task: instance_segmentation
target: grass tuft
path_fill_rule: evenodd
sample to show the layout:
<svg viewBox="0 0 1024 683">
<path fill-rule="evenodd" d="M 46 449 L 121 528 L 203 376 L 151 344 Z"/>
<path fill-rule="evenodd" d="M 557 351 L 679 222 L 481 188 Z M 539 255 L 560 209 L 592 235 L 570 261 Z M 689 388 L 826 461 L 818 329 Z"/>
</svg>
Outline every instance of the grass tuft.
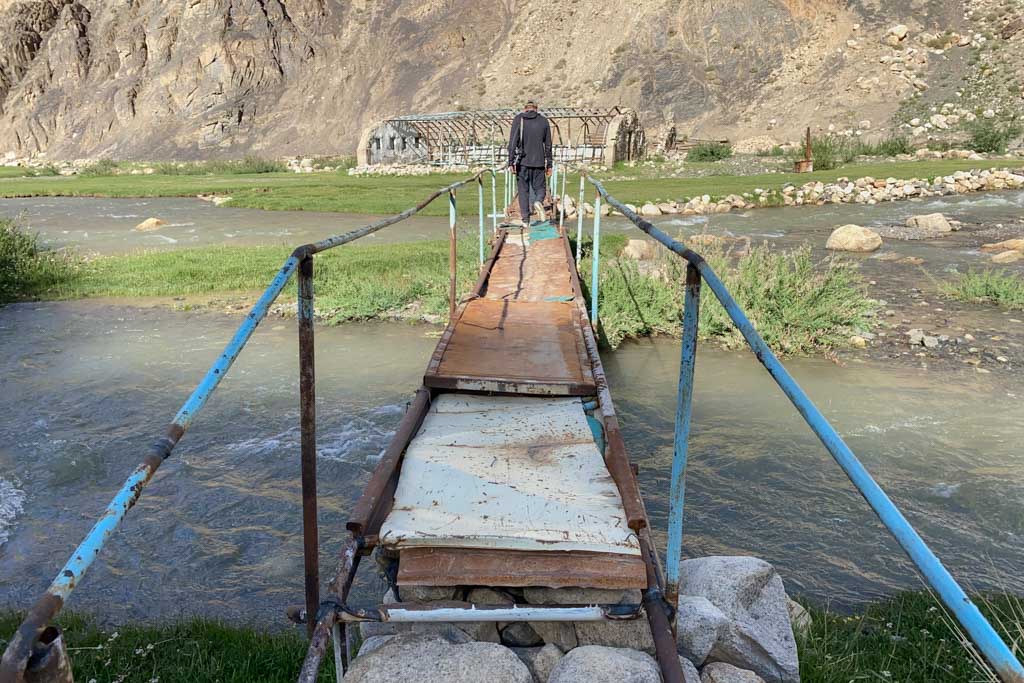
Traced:
<svg viewBox="0 0 1024 683">
<path fill-rule="evenodd" d="M 214 160 L 199 162 L 173 162 L 159 163 L 152 165 L 157 173 L 163 175 L 182 175 L 186 176 L 209 175 L 231 175 L 277 173 L 288 171 L 287 166 L 284 162 L 266 159 L 255 156 L 248 156 L 241 160 Z"/>
<path fill-rule="evenodd" d="M 73 278 L 78 264 L 77 260 L 66 254 L 46 250 L 41 247 L 37 235 L 25 231 L 17 220 L 0 219 L 0 304 L 31 297 Z"/>
<path fill-rule="evenodd" d="M 208 620 L 197 619 L 167 625 L 129 625 L 111 629 L 100 628 L 92 619 L 69 613 L 61 613 L 58 622 L 63 631 L 76 681 L 122 681 L 126 683 L 196 683 L 201 682 L 236 683 L 293 681 L 297 678 L 306 649 L 305 639 L 297 632 L 264 633 L 251 628 L 232 626 Z M 0 614 L 0 651 L 24 615 L 3 610 Z M 327 656 L 320 673 L 319 681 L 335 681 L 333 657 Z"/>
<path fill-rule="evenodd" d="M 730 157 L 734 154 L 730 145 L 726 143 L 714 142 L 703 142 L 696 145 L 687 153 L 686 160 L 693 162 L 712 162 L 722 160 Z"/>
<path fill-rule="evenodd" d="M 777 252 L 762 244 L 745 255 L 735 256 L 721 249 L 701 249 L 702 255 L 721 278 L 769 346 L 780 353 L 798 354 L 835 348 L 846 344 L 853 333 L 870 328 L 870 317 L 876 306 L 866 295 L 862 279 L 852 264 L 832 257 L 816 265 L 807 246 L 793 251 Z M 600 314 L 606 342 L 614 349 L 625 339 L 653 334 L 679 334 L 684 291 L 682 287 L 685 265 L 680 259 L 666 254 L 651 273 L 643 274 L 634 262 L 622 260 L 604 265 L 600 278 Z M 705 287 L 700 316 L 701 338 L 713 338 L 732 348 L 746 343 L 722 306 Z M 589 273 L 590 264 L 585 258 L 582 270 Z"/>
<path fill-rule="evenodd" d="M 998 269 L 989 269 L 979 271 L 971 270 L 949 282 L 940 283 L 940 291 L 945 295 L 955 300 L 972 303 L 991 303 L 1005 308 L 1024 309 L 1024 277 L 1018 274 Z"/>
</svg>

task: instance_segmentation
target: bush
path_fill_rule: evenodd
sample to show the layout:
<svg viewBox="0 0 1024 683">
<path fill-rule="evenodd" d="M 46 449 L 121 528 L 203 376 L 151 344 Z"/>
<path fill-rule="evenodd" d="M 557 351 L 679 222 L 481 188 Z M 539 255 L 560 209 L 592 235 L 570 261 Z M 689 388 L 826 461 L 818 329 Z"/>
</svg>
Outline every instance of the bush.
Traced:
<svg viewBox="0 0 1024 683">
<path fill-rule="evenodd" d="M 832 170 L 853 160 L 859 153 L 859 147 L 848 137 L 831 135 L 813 136 L 811 142 L 815 170 Z M 791 157 L 794 162 L 804 159 L 804 149 L 802 145 L 791 152 Z"/>
<path fill-rule="evenodd" d="M 257 174 L 281 172 L 287 171 L 287 165 L 281 161 L 270 160 L 255 156 L 248 156 L 241 160 L 214 160 L 199 162 L 185 162 L 177 163 L 173 162 L 159 163 L 154 165 L 156 172 L 165 175 L 204 175 L 227 174 Z"/>
<path fill-rule="evenodd" d="M 872 143 L 860 142 L 857 151 L 857 155 L 894 157 L 900 154 L 914 154 L 914 149 L 909 138 L 905 136 L 892 135 L 886 139 Z"/>
<path fill-rule="evenodd" d="M 71 265 L 67 257 L 46 251 L 40 247 L 37 236 L 24 231 L 15 221 L 0 219 L 0 304 L 32 296 L 49 286 L 68 277 L 72 271 Z"/>
<path fill-rule="evenodd" d="M 713 142 L 703 142 L 694 146 L 688 153 L 686 158 L 688 161 L 701 162 L 710 162 L 722 160 L 731 157 L 733 153 L 731 146 L 725 143 Z"/>
<path fill-rule="evenodd" d="M 875 309 L 864 290 L 862 279 L 852 264 L 834 258 L 815 265 L 809 246 L 787 252 L 772 251 L 768 246 L 761 246 L 736 259 L 722 249 L 701 249 L 702 255 L 721 278 L 769 346 L 781 353 L 806 353 L 845 345 L 852 333 L 869 328 L 869 314 Z M 625 261 L 603 265 L 600 282 L 600 314 L 607 343 L 614 348 L 627 338 L 661 333 L 679 335 L 683 299 L 684 261 L 666 252 L 660 278 L 641 274 L 634 263 Z M 740 346 L 745 343 L 726 312 L 706 287 L 700 317 L 700 337 L 718 339 L 728 346 Z M 585 260 L 580 272 L 589 273 L 590 263 Z"/>
<path fill-rule="evenodd" d="M 960 275 L 952 281 L 940 284 L 940 292 L 956 300 L 975 303 L 990 303 L 1007 308 L 1024 309 L 1024 277 L 1008 271 L 996 269 L 979 271 L 972 270 L 965 274 Z"/>
<path fill-rule="evenodd" d="M 110 159 L 101 159 L 83 168 L 79 171 L 79 175 L 86 176 L 108 176 L 115 175 L 119 169 L 119 164 Z"/>
<path fill-rule="evenodd" d="M 970 134 L 970 147 L 974 152 L 1002 154 L 1006 152 L 1010 141 L 1021 134 L 1021 127 L 1016 124 L 1008 124 L 1003 127 L 991 120 L 981 119 L 967 127 Z"/>
</svg>

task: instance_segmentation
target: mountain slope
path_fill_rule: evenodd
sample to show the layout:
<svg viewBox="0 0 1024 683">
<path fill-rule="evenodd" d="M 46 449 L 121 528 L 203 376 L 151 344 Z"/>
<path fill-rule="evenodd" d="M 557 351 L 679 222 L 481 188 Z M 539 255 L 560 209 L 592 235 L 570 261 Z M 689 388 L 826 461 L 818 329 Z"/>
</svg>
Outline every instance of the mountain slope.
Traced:
<svg viewBox="0 0 1024 683">
<path fill-rule="evenodd" d="M 364 125 L 403 112 L 518 105 L 528 95 L 552 105 L 626 105 L 638 109 L 649 128 L 673 121 L 681 133 L 746 137 L 774 129 L 783 140 L 807 124 L 887 119 L 914 89 L 911 82 L 877 63 L 887 28 L 902 21 L 913 31 L 955 29 L 964 22 L 962 3 L 956 0 L 907 0 L 894 9 L 882 0 L 569 0 L 561 3 L 521 0 L 221 0 L 0 0 L 0 153 L 13 149 L 19 156 L 46 152 L 49 157 L 192 158 L 217 156 L 350 153 Z M 884 78 L 866 88 L 857 86 L 857 78 L 883 71 Z"/>
</svg>

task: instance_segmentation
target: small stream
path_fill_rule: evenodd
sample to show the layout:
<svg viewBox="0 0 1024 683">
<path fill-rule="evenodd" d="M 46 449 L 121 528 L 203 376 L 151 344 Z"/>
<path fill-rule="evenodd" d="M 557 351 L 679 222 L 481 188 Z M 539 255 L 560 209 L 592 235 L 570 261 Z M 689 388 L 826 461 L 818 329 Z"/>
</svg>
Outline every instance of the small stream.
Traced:
<svg viewBox="0 0 1024 683">
<path fill-rule="evenodd" d="M 0 604 L 23 608 L 36 597 L 221 349 L 239 320 L 218 315 L 80 302 L 12 305 L 0 310 L 0 368 L 5 379 L 0 408 L 6 418 L 0 426 L 0 530 L 10 538 L 0 548 Z M 284 607 L 302 600 L 296 331 L 294 321 L 268 319 L 262 326 L 208 407 L 163 468 L 73 597 L 72 606 L 118 621 L 202 613 L 280 625 Z M 919 587 L 908 562 L 824 450 L 750 355 L 701 346 L 687 495 L 685 554 L 752 553 L 777 563 L 791 591 L 846 607 L 899 589 Z M 1024 529 L 1024 400 L 977 377 L 953 382 L 916 370 L 892 370 L 866 363 L 842 367 L 819 359 L 792 359 L 788 367 L 954 573 L 974 588 L 1024 589 L 1019 546 Z M 317 349 L 322 565 L 333 568 L 346 517 L 390 437 L 436 343 L 438 328 L 397 324 L 365 324 L 317 329 Z M 648 340 L 607 355 L 605 364 L 662 549 L 679 344 L 671 340 Z M 368 570 L 356 590 L 360 601 L 372 600 L 379 588 Z"/>
</svg>

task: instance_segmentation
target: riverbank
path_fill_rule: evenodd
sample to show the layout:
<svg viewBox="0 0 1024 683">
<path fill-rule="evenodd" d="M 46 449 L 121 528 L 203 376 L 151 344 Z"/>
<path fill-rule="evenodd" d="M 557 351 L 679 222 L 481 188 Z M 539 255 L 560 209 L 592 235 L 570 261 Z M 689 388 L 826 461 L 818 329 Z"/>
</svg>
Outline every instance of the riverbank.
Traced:
<svg viewBox="0 0 1024 683">
<path fill-rule="evenodd" d="M 228 206 L 272 210 L 319 211 L 372 214 L 394 214 L 415 205 L 435 190 L 467 177 L 468 173 L 378 177 L 354 176 L 337 173 L 181 174 L 48 176 L 44 177 L 0 177 L 0 197 L 173 197 L 202 196 L 214 198 Z M 899 179 L 943 177 L 962 171 L 1010 167 L 1016 162 L 1000 158 L 984 160 L 934 159 L 853 163 L 835 169 L 804 174 L 788 172 L 736 175 L 733 168 L 701 168 L 706 175 L 695 177 L 660 176 L 655 166 L 635 175 L 616 172 L 604 184 L 607 190 L 621 201 L 640 206 L 647 202 L 682 201 L 707 196 L 715 202 L 730 195 L 771 196 L 780 195 L 779 203 L 785 203 L 782 193 L 786 184 L 834 183 L 841 178 L 894 178 Z M 458 214 L 469 216 L 477 214 L 476 190 L 470 186 L 461 191 Z M 422 210 L 423 215 L 438 216 L 447 214 L 447 203 L 436 201 Z M 578 174 L 568 174 L 566 193 L 574 197 L 578 192 Z M 490 209 L 489 181 L 485 181 L 485 209 Z M 498 178 L 498 195 L 503 192 Z M 593 196 L 589 188 L 585 196 Z"/>
<path fill-rule="evenodd" d="M 91 617 L 65 612 L 59 620 L 69 647 L 76 680 L 145 682 L 157 679 L 162 683 L 244 683 L 295 680 L 305 651 L 305 639 L 297 630 L 271 631 L 199 619 L 159 625 L 133 624 L 103 628 Z M 952 628 L 946 613 L 928 593 L 904 593 L 848 614 L 800 601 L 810 614 L 810 625 L 795 630 L 803 683 L 832 683 L 839 680 L 886 680 L 907 683 L 946 681 L 986 680 L 963 647 L 960 633 Z M 980 608 L 1009 642 L 1024 637 L 1021 620 L 1024 604 L 1018 595 L 989 595 L 976 598 Z M 21 613 L 0 610 L 0 648 L 20 621 Z M 319 681 L 334 681 L 333 660 L 327 657 Z"/>
</svg>

